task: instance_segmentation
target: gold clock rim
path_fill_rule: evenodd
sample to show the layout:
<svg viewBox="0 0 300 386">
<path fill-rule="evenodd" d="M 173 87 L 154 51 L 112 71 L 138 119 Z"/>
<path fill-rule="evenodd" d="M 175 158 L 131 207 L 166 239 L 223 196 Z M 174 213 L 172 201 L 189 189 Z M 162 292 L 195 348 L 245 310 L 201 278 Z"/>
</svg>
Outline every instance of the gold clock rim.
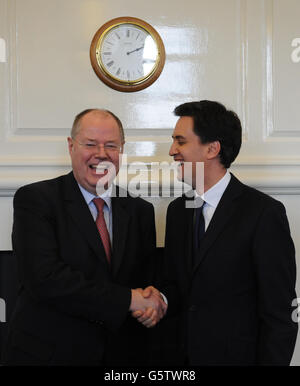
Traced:
<svg viewBox="0 0 300 386">
<path fill-rule="evenodd" d="M 139 84 L 146 81 L 147 79 L 151 77 L 156 70 L 159 64 L 161 55 L 159 45 L 157 40 L 155 36 L 146 28 L 139 23 L 127 22 L 119 22 L 112 25 L 102 32 L 98 40 L 96 47 L 96 54 L 97 62 L 99 66 L 110 78 L 115 80 L 115 81 L 125 85 L 132 85 Z M 145 76 L 132 81 L 126 81 L 116 77 L 109 72 L 105 67 L 101 58 L 101 54 L 100 50 L 104 39 L 111 30 L 121 25 L 126 25 L 124 24 L 132 25 L 137 27 L 142 30 L 146 31 L 153 39 L 156 45 L 157 49 L 157 56 L 153 68 L 149 74 Z"/>
<path fill-rule="evenodd" d="M 165 49 L 164 44 L 158 32 L 148 23 L 141 19 L 133 17 L 126 16 L 112 19 L 101 26 L 95 34 L 91 43 L 90 50 L 90 58 L 93 69 L 100 80 L 110 87 L 121 92 L 133 92 L 142 90 L 153 84 L 158 78 L 160 76 L 165 64 Z M 158 64 L 145 80 L 144 79 L 138 83 L 128 84 L 128 82 L 120 81 L 113 79 L 111 75 L 106 72 L 99 66 L 96 54 L 96 47 L 100 37 L 108 28 L 120 23 L 123 24 L 125 23 L 134 24 L 146 30 L 154 39 L 158 48 L 158 59 L 157 57 Z"/>
</svg>

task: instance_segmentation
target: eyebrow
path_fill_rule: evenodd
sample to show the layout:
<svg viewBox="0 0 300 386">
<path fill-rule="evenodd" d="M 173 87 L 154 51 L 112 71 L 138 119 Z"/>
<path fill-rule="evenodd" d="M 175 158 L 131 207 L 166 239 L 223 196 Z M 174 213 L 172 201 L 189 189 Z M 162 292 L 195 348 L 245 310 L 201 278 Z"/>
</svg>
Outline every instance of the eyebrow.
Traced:
<svg viewBox="0 0 300 386">
<path fill-rule="evenodd" d="M 185 140 L 186 138 L 185 137 L 180 135 L 174 136 L 172 134 L 172 138 L 178 140 Z"/>
<path fill-rule="evenodd" d="M 119 142 L 115 139 L 111 139 L 111 140 L 106 141 L 106 143 L 112 143 Z M 97 143 L 97 140 L 96 139 L 86 138 L 86 141 L 95 142 Z"/>
</svg>

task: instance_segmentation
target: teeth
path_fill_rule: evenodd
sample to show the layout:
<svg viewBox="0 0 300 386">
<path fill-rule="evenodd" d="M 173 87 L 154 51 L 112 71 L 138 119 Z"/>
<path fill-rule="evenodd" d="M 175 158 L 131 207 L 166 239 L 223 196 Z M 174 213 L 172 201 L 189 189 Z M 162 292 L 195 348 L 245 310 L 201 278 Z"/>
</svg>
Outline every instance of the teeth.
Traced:
<svg viewBox="0 0 300 386">
<path fill-rule="evenodd" d="M 90 168 L 97 169 L 102 169 L 107 168 L 107 165 L 90 165 Z"/>
</svg>

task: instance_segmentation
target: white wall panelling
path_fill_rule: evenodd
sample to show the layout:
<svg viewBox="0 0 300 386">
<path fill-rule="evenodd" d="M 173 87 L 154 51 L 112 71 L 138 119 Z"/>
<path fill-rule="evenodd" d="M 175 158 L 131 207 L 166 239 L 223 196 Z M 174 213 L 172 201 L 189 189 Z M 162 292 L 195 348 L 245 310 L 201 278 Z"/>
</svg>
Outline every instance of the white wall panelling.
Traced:
<svg viewBox="0 0 300 386">
<path fill-rule="evenodd" d="M 132 0 L 129 5 L 120 4 L 112 6 L 108 0 L 88 2 L 81 0 L 69 0 L 48 2 L 37 0 L 0 0 L 0 35 L 7 41 L 7 62 L 0 65 L 1 82 L 4 86 L 0 91 L 0 194 L 5 195 L 25 183 L 58 175 L 69 170 L 66 140 L 74 115 L 86 107 L 103 106 L 117 113 L 124 122 L 127 138 L 126 151 L 129 155 L 129 161 L 156 162 L 170 160 L 168 156 L 170 137 L 175 120 L 171 113 L 175 106 L 184 101 L 204 98 L 220 100 L 238 112 L 244 127 L 244 144 L 240 155 L 233 169 L 242 179 L 252 185 L 273 193 L 299 194 L 300 182 L 299 123 L 297 117 L 297 104 L 300 94 L 295 78 L 300 68 L 291 61 L 291 41 L 297 34 L 297 12 L 300 6 L 297 0 L 254 0 L 229 0 L 225 6 L 223 0 L 189 2 L 189 7 L 177 0 L 171 10 L 167 3 L 154 0 L 161 10 L 160 17 L 136 0 Z M 145 19 L 156 27 L 165 42 L 167 57 L 166 66 L 159 80 L 151 87 L 141 92 L 130 94 L 119 93 L 102 84 L 94 74 L 89 61 L 89 45 L 95 31 L 108 19 L 128 13 Z"/>
<path fill-rule="evenodd" d="M 4 39 L 0 37 L 0 63 L 5 63 L 6 61 L 6 43 Z"/>
<path fill-rule="evenodd" d="M 291 41 L 297 34 L 297 16 L 300 6 L 297 0 L 253 0 L 228 0 L 225 7 L 223 0 L 190 2 L 188 7 L 177 0 L 170 9 L 167 2 L 153 1 L 161 10 L 160 16 L 135 0 L 126 5 L 119 1 L 118 7 L 107 0 L 88 2 L 82 0 L 47 1 L 33 0 L 0 0 L 0 35 L 7 41 L 7 62 L 0 64 L 0 81 L 4 86 L 0 91 L 0 196 L 11 194 L 21 185 L 67 172 L 70 168 L 66 140 L 74 115 L 86 107 L 102 106 L 116 112 L 123 121 L 126 129 L 127 143 L 125 150 L 129 155 L 129 161 L 157 162 L 171 160 L 168 156 L 170 137 L 175 121 L 171 111 L 178 104 L 185 101 L 207 98 L 219 100 L 236 110 L 241 118 L 244 130 L 242 151 L 232 170 L 247 183 L 272 194 L 300 194 L 299 126 L 296 111 L 299 94 L 295 77 L 300 68 L 291 61 Z M 102 84 L 94 74 L 89 61 L 89 44 L 96 30 L 108 19 L 127 14 L 143 18 L 154 25 L 160 33 L 165 43 L 167 58 L 165 69 L 156 83 L 146 90 L 131 94 L 119 93 Z M 286 97 L 288 104 L 281 104 Z M 281 19 L 284 13 L 286 22 Z"/>
<path fill-rule="evenodd" d="M 53 177 L 67 172 L 70 168 L 66 139 L 75 115 L 87 107 L 105 107 L 116 113 L 124 123 L 127 140 L 126 149 L 129 161 L 158 162 L 171 160 L 168 155 L 172 132 L 176 119 L 172 113 L 175 106 L 186 101 L 205 99 L 219 100 L 239 113 L 243 126 L 243 147 L 232 171 L 245 182 L 266 192 L 283 199 L 287 206 L 298 258 L 300 245 L 299 225 L 300 187 L 300 136 L 299 111 L 300 90 L 299 86 L 300 64 L 292 61 L 292 41 L 300 36 L 299 18 L 300 0 L 205 0 L 169 1 L 153 0 L 149 3 L 136 0 L 123 1 L 97 0 L 0 0 L 0 36 L 6 43 L 6 61 L 0 62 L 0 249 L 10 249 L 10 231 L 12 219 L 12 196 L 18 187 L 27 183 Z M 94 34 L 101 25 L 112 18 L 126 15 L 142 18 L 153 25 L 161 35 L 166 49 L 166 65 L 159 79 L 149 88 L 139 92 L 128 94 L 115 91 L 102 84 L 94 73 L 89 61 L 89 47 Z M 148 199 L 155 204 L 158 230 L 158 244 L 163 245 L 166 206 L 171 199 L 157 197 Z M 153 183 L 164 184 L 158 176 Z"/>
</svg>

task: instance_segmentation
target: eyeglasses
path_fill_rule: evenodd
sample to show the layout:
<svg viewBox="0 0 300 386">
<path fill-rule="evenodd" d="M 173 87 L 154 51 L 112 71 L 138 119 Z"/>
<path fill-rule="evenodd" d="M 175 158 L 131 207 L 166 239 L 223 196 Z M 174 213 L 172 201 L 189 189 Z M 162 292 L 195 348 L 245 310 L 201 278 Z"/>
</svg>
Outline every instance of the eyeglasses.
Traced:
<svg viewBox="0 0 300 386">
<path fill-rule="evenodd" d="M 117 144 L 108 142 L 109 143 L 102 144 L 90 142 L 82 143 L 74 139 L 72 140 L 78 143 L 78 144 L 82 146 L 89 151 L 93 151 L 97 150 L 102 146 L 107 153 L 114 153 L 121 152 L 122 146 L 121 146 Z"/>
</svg>

